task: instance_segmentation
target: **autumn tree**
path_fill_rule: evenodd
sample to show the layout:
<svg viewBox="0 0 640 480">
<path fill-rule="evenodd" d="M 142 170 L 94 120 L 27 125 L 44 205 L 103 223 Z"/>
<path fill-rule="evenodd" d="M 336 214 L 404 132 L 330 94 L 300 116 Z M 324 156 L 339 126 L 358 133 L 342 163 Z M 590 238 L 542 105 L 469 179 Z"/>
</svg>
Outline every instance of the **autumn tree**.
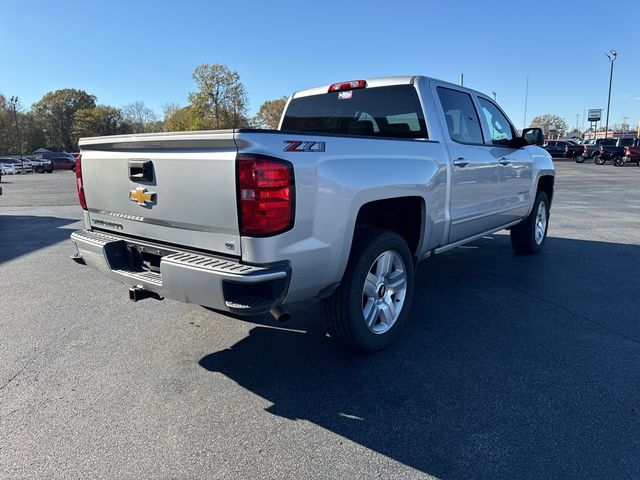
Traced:
<svg viewBox="0 0 640 480">
<path fill-rule="evenodd" d="M 546 138 L 550 137 L 549 136 L 549 132 L 552 130 L 556 131 L 559 136 L 563 136 L 568 131 L 568 127 L 565 121 L 560 117 L 556 115 L 550 114 L 544 114 L 546 115 L 537 116 L 533 118 L 530 124 L 530 127 L 537 127 L 542 129 Z"/>
<path fill-rule="evenodd" d="M 104 105 L 100 105 L 93 108 L 80 109 L 76 112 L 72 128 L 71 139 L 77 145 L 77 140 L 82 137 L 98 136 L 131 133 L 131 127 L 125 120 L 122 112 L 120 109 Z"/>
<path fill-rule="evenodd" d="M 42 99 L 33 105 L 32 111 L 36 116 L 43 126 L 48 145 L 53 148 L 71 151 L 77 149 L 77 143 L 73 140 L 72 129 L 74 124 L 76 112 L 80 110 L 96 108 L 96 97 L 82 90 L 72 89 L 62 89 L 45 94 Z"/>
<path fill-rule="evenodd" d="M 273 129 L 277 129 L 285 106 L 288 99 L 286 96 L 273 100 L 267 100 L 261 105 L 257 114 L 252 120 L 252 123 L 256 126 L 260 128 Z"/>
<path fill-rule="evenodd" d="M 197 112 L 196 108 L 191 106 L 181 107 L 176 104 L 167 104 L 164 108 L 164 131 L 180 131 L 201 130 L 209 128 L 204 123 L 206 120 L 202 114 Z"/>
<path fill-rule="evenodd" d="M 248 102 L 245 89 L 237 72 L 229 70 L 225 65 L 217 64 L 203 64 L 195 68 L 192 75 L 198 90 L 189 94 L 190 110 L 191 115 L 198 118 L 198 122 L 191 122 L 198 127 L 192 129 L 223 128 L 235 128 L 247 125 L 247 106 Z"/>
</svg>

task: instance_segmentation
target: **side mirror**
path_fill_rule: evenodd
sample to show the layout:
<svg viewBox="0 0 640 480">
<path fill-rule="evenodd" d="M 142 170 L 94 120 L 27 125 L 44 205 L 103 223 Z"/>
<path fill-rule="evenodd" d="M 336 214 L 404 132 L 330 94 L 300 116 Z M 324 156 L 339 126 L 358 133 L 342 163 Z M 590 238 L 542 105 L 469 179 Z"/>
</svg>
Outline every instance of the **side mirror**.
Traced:
<svg viewBox="0 0 640 480">
<path fill-rule="evenodd" d="M 522 130 L 522 135 L 527 145 L 533 145 L 542 146 L 544 143 L 544 134 L 541 128 L 526 128 Z"/>
</svg>

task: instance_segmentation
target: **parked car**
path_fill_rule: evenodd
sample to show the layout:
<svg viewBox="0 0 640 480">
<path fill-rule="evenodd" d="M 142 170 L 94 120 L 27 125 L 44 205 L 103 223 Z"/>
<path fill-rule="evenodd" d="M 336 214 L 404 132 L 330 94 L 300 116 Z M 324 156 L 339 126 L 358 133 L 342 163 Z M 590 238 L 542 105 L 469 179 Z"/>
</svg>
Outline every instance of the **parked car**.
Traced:
<svg viewBox="0 0 640 480">
<path fill-rule="evenodd" d="M 318 297 L 331 339 L 360 351 L 380 350 L 396 339 L 407 323 L 415 284 L 414 263 L 508 227 L 512 246 L 519 253 L 538 253 L 544 246 L 554 188 L 554 164 L 543 148 L 542 129 L 525 128 L 521 136 L 491 96 L 453 84 L 418 75 L 342 82 L 294 93 L 289 99 L 278 130 L 244 129 L 81 138 L 76 174 L 79 202 L 84 211 L 85 228 L 71 234 L 79 252 L 74 258 L 129 286 L 130 300 L 166 297 L 247 316 L 270 312 L 280 321 L 289 317 L 283 304 Z M 465 294 L 464 274 L 458 280 L 460 289 L 441 302 L 459 301 Z M 87 294 L 80 285 L 75 295 Z M 517 262 L 523 270 L 531 262 Z"/>
<path fill-rule="evenodd" d="M 599 149 L 598 154 L 594 159 L 594 162 L 599 165 L 602 165 L 608 161 L 615 165 L 616 162 L 623 157 L 625 148 L 628 147 L 636 147 L 638 139 L 631 137 L 627 137 L 625 138 L 617 138 L 615 144 L 611 145 L 601 145 Z"/>
<path fill-rule="evenodd" d="M 619 167 L 624 165 L 626 163 L 636 163 L 640 168 L 640 140 L 639 138 L 634 146 L 629 146 L 625 147 L 623 156 L 618 159 L 614 162 L 614 165 Z"/>
<path fill-rule="evenodd" d="M 76 163 L 75 159 L 73 159 L 67 156 L 62 156 L 58 157 L 51 158 L 51 162 L 53 170 L 71 170 L 75 172 L 76 167 Z"/>
<path fill-rule="evenodd" d="M 32 159 L 33 168 L 34 172 L 41 173 L 52 173 L 53 167 L 51 161 L 46 159 Z"/>
<path fill-rule="evenodd" d="M 616 143 L 616 138 L 604 138 L 600 139 L 596 139 L 590 143 L 584 143 L 582 154 L 575 157 L 575 161 L 578 163 L 582 163 L 588 159 L 593 159 L 599 154 L 599 150 L 600 146 L 605 145 L 612 145 Z"/>
<path fill-rule="evenodd" d="M 21 160 L 18 158 L 4 158 L 0 160 L 1 162 L 11 164 L 15 166 L 16 173 L 21 174 L 27 173 L 33 171 L 33 166 L 30 160 L 25 159 Z"/>
<path fill-rule="evenodd" d="M 575 141 L 569 140 L 549 140 L 545 142 L 543 148 L 554 158 L 559 158 L 565 156 L 565 150 L 568 145 L 575 146 L 579 145 Z"/>
<path fill-rule="evenodd" d="M 5 164 L 4 160 L 0 160 L 0 172 L 4 175 L 14 175 L 18 173 L 19 173 L 14 164 L 12 163 L 6 162 Z"/>
<path fill-rule="evenodd" d="M 50 151 L 46 152 L 37 153 L 35 158 L 41 159 L 40 158 L 48 159 L 50 160 L 54 158 L 61 157 L 67 157 L 73 160 L 77 157 L 77 153 L 71 154 L 73 153 L 63 152 L 55 152 Z"/>
</svg>

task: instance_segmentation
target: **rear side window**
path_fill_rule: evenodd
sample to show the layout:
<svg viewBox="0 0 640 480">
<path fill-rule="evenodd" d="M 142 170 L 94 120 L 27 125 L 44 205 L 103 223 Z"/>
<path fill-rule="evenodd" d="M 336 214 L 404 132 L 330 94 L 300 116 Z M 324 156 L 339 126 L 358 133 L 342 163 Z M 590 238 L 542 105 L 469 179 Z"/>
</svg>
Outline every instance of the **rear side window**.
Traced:
<svg viewBox="0 0 640 480">
<path fill-rule="evenodd" d="M 291 100 L 282 123 L 282 130 L 378 137 L 405 138 L 427 138 L 426 126 L 422 109 L 415 88 L 411 85 L 392 86 L 360 89 L 302 97 Z"/>
<path fill-rule="evenodd" d="M 470 143 L 483 144 L 484 142 L 478 115 L 470 95 L 464 92 L 444 87 L 437 88 L 439 98 L 443 109 L 449 135 L 452 140 L 459 143 Z"/>
</svg>

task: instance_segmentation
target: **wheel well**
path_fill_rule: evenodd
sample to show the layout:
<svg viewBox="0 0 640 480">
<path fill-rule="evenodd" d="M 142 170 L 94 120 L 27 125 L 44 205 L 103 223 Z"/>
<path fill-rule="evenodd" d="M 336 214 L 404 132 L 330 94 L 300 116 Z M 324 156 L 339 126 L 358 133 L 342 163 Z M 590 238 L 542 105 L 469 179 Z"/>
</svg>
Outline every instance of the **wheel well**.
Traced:
<svg viewBox="0 0 640 480">
<path fill-rule="evenodd" d="M 554 189 L 554 176 L 541 176 L 538 181 L 537 191 L 544 191 L 547 197 L 551 206 Z"/>
<path fill-rule="evenodd" d="M 371 202 L 364 205 L 360 208 L 356 221 L 356 229 L 359 227 L 373 227 L 385 229 L 393 231 L 400 235 L 406 242 L 411 252 L 416 254 L 420 241 L 421 235 L 423 228 L 423 216 L 424 202 L 422 198 L 418 197 L 402 197 L 380 200 Z"/>
</svg>

